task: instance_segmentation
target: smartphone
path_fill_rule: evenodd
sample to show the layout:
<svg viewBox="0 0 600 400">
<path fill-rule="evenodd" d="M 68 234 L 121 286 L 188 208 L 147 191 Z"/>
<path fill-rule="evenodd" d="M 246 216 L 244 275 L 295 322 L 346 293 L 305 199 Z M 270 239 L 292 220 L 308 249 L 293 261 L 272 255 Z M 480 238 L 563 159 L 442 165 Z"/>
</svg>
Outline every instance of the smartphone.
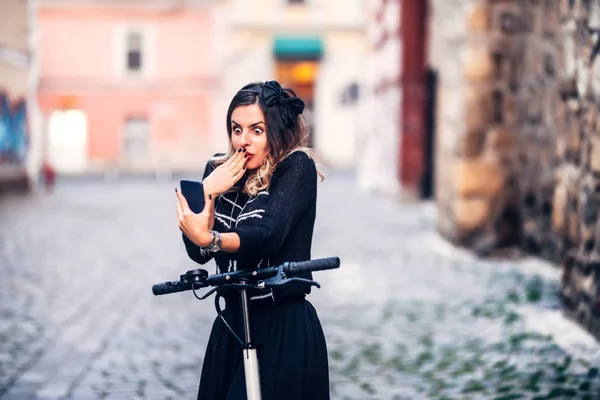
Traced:
<svg viewBox="0 0 600 400">
<path fill-rule="evenodd" d="M 201 213 L 205 206 L 204 191 L 202 182 L 189 180 L 181 180 L 180 182 L 181 192 L 186 199 L 191 210 L 195 213 Z"/>
</svg>

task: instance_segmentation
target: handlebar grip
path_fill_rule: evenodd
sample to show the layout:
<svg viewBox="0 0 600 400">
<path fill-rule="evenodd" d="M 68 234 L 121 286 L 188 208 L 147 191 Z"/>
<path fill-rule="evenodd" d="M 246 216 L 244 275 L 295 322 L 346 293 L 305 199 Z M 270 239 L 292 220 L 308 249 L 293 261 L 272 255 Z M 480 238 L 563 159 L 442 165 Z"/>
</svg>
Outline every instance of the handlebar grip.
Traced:
<svg viewBox="0 0 600 400">
<path fill-rule="evenodd" d="M 312 260 L 297 262 L 289 262 L 285 268 L 285 272 L 291 275 L 306 272 L 334 269 L 339 268 L 340 262 L 339 257 L 330 257 L 328 258 L 324 258 Z"/>
<path fill-rule="evenodd" d="M 183 283 L 179 281 L 168 281 L 161 283 L 152 285 L 152 291 L 154 295 L 161 295 L 175 293 L 190 290 L 192 289 L 192 283 Z"/>
</svg>

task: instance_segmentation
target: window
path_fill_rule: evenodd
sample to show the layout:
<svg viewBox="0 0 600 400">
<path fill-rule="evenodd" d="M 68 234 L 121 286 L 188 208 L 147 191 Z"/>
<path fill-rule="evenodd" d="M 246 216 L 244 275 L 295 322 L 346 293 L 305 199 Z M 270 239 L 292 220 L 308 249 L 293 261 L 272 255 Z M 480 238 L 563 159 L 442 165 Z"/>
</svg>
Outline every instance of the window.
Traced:
<svg viewBox="0 0 600 400">
<path fill-rule="evenodd" d="M 116 78 L 128 78 L 149 77 L 153 75 L 155 66 L 156 46 L 156 27 L 151 24 L 143 24 L 123 23 L 116 26 L 114 31 L 113 64 L 113 70 Z"/>
<path fill-rule="evenodd" d="M 127 33 L 126 40 L 126 68 L 128 72 L 141 72 L 143 64 L 143 35 L 139 32 L 132 31 Z"/>
<path fill-rule="evenodd" d="M 149 130 L 149 124 L 146 118 L 134 117 L 129 119 L 125 122 L 124 133 L 124 155 L 127 160 L 134 160 L 142 158 L 145 158 L 148 152 Z"/>
<path fill-rule="evenodd" d="M 341 104 L 348 105 L 352 105 L 357 103 L 359 99 L 359 87 L 357 83 L 353 82 L 346 87 L 342 90 L 341 99 Z"/>
</svg>

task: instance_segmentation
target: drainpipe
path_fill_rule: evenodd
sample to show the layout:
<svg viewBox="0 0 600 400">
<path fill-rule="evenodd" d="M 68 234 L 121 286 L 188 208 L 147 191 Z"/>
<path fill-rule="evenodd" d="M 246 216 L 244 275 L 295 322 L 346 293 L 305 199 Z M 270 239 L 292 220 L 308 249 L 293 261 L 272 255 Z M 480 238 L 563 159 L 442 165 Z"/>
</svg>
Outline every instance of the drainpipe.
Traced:
<svg viewBox="0 0 600 400">
<path fill-rule="evenodd" d="M 427 31 L 426 27 L 427 19 L 427 0 L 400 0 L 401 42 L 401 83 L 402 97 L 400 115 L 401 126 L 398 171 L 399 179 L 402 189 L 412 195 L 421 198 L 421 182 L 424 174 L 425 120 L 425 74 Z"/>
</svg>

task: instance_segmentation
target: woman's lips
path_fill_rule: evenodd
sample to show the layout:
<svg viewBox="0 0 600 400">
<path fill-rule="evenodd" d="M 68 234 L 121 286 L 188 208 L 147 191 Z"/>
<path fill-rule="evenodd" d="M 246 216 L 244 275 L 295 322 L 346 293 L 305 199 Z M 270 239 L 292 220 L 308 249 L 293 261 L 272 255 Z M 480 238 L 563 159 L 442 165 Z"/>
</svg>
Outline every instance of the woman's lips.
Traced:
<svg viewBox="0 0 600 400">
<path fill-rule="evenodd" d="M 252 159 L 254 156 L 254 154 L 247 152 L 246 153 L 248 157 L 248 160 Z"/>
</svg>

